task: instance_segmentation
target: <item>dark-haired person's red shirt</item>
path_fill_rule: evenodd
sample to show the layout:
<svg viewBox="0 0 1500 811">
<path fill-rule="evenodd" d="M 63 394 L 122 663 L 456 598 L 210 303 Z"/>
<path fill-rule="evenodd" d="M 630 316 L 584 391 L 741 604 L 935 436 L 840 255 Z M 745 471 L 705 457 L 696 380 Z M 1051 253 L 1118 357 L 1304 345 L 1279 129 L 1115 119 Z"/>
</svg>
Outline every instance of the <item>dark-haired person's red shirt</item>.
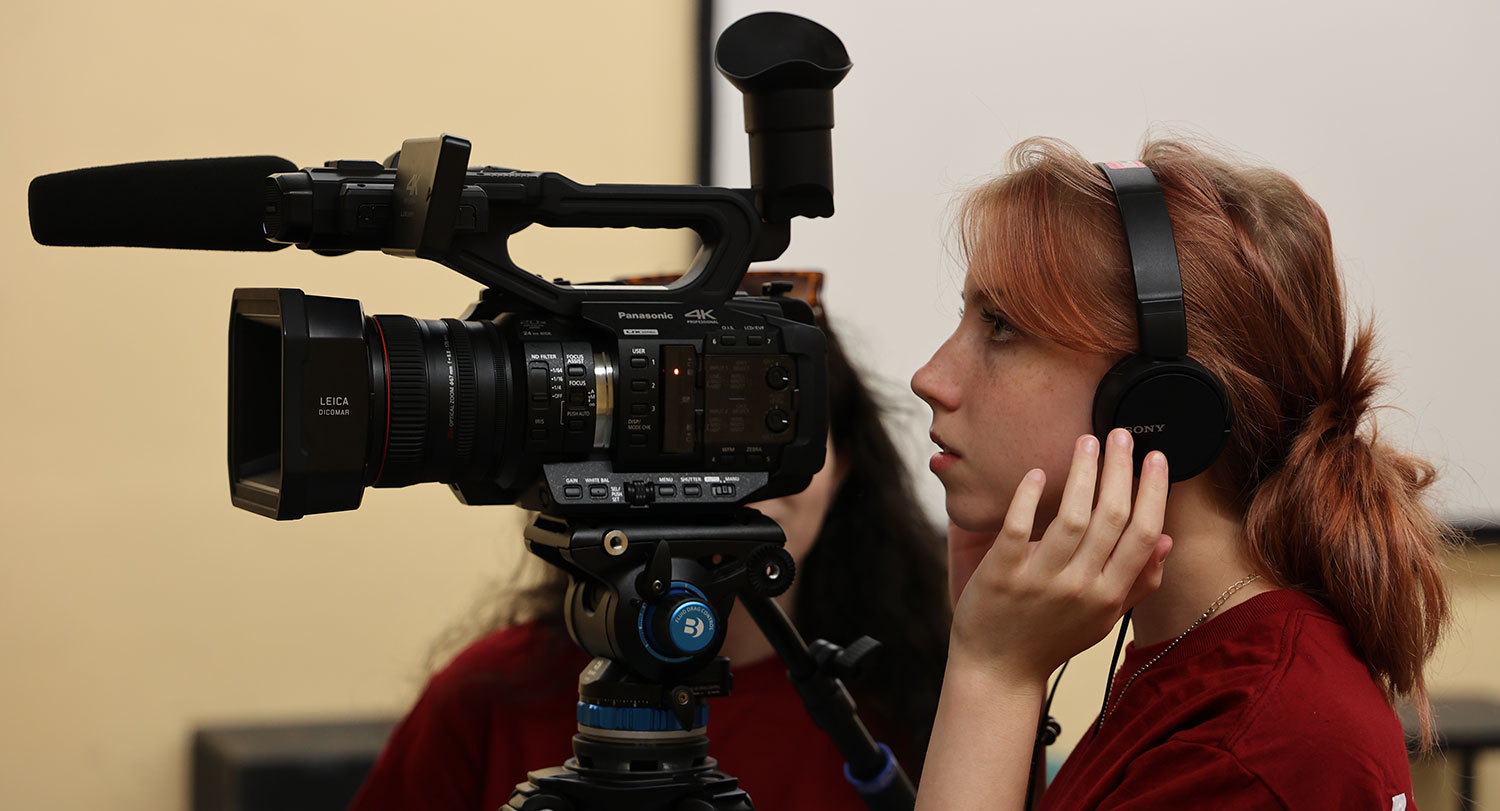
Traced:
<svg viewBox="0 0 1500 811">
<path fill-rule="evenodd" d="M 473 644 L 432 679 L 411 711 L 394 732 L 351 807 L 352 811 L 443 809 L 495 811 L 507 802 L 517 783 L 524 782 L 528 771 L 560 765 L 572 755 L 571 740 L 576 731 L 577 677 L 589 660 L 569 642 L 529 624 L 497 631 Z M 734 669 L 735 683 L 731 696 L 710 701 L 710 755 L 749 793 L 756 807 L 781 811 L 864 809 L 863 802 L 842 776 L 843 760 L 831 742 L 808 718 L 780 660 L 774 657 Z"/>
<path fill-rule="evenodd" d="M 1415 809 L 1401 724 L 1365 665 L 1356 654 L 1346 628 L 1318 601 L 1298 591 L 1280 590 L 1259 594 L 1192 632 L 1131 684 L 1096 736 L 1087 731 L 1042 798 L 1043 811 L 1179 809 L 1357 809 L 1399 811 Z M 1168 646 L 1171 640 L 1129 650 L 1111 688 L 1112 703 L 1126 681 Z"/>
</svg>

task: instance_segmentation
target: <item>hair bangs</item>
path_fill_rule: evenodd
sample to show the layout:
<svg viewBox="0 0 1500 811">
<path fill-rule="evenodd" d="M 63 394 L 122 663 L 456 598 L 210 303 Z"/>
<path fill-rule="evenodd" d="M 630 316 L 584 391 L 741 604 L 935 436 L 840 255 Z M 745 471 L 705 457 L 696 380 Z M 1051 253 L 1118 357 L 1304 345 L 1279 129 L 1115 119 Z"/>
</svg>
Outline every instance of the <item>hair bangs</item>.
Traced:
<svg viewBox="0 0 1500 811">
<path fill-rule="evenodd" d="M 1106 180 L 1072 148 L 1053 139 L 1033 138 L 1018 144 L 1010 154 L 1011 172 L 968 193 L 960 209 L 960 245 L 970 274 L 982 295 L 1019 330 L 1078 351 L 1113 353 L 1131 351 L 1136 347 L 1129 265 Z"/>
</svg>

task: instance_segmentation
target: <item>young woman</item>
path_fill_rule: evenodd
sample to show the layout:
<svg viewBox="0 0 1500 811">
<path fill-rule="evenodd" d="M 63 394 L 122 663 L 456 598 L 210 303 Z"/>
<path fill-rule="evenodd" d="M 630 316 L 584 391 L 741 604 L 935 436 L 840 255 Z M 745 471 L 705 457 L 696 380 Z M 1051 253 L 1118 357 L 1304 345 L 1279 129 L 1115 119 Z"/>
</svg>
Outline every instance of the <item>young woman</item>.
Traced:
<svg viewBox="0 0 1500 811">
<path fill-rule="evenodd" d="M 1130 431 L 1093 434 L 1092 407 L 1100 380 L 1139 343 L 1132 266 L 1116 196 L 1104 172 L 1061 142 L 1035 138 L 1013 149 L 1010 172 L 969 195 L 960 220 L 968 269 L 960 324 L 911 384 L 933 410 L 934 470 L 946 489 L 952 593 L 957 597 L 945 683 L 917 803 L 920 809 L 1021 809 L 1048 676 L 1068 658 L 1102 639 L 1129 608 L 1135 635 L 1100 713 L 1041 800 L 1044 809 L 1411 808 L 1410 779 L 1402 732 L 1391 703 L 1399 697 L 1415 702 L 1429 736 L 1424 667 L 1448 616 L 1440 559 L 1448 538 L 1421 499 L 1434 470 L 1378 441 L 1367 417 L 1380 379 L 1373 366 L 1369 323 L 1349 336 L 1326 216 L 1295 182 L 1273 170 L 1240 166 L 1181 142 L 1150 142 L 1142 159 L 1160 185 L 1174 234 L 1185 301 L 1188 354 L 1221 381 L 1233 415 L 1226 447 L 1207 471 L 1169 485 L 1171 460 L 1153 451 L 1135 474 Z"/>
<path fill-rule="evenodd" d="M 753 505 L 780 523 L 797 566 L 794 587 L 778 599 L 809 642 L 820 637 L 844 645 L 867 633 L 884 643 L 884 654 L 863 683 L 850 688 L 877 739 L 889 744 L 914 780 L 922 762 L 941 684 L 950 613 L 943 586 L 942 537 L 919 510 L 901 460 L 881 420 L 881 408 L 829 332 L 830 444 L 826 463 L 805 492 Z M 530 771 L 560 765 L 572 755 L 578 675 L 589 659 L 570 641 L 561 616 L 567 577 L 535 561 L 541 584 L 503 601 L 485 633 L 432 678 L 415 706 L 394 733 L 352 807 L 356 811 L 435 808 L 495 811 Z M 843 776 L 843 757 L 808 717 L 778 657 L 747 613 L 735 611 L 721 654 L 730 658 L 736 680 L 732 695 L 710 702 L 710 752 L 759 807 L 785 811 L 865 808 Z M 793 294 L 808 299 L 826 332 L 817 296 L 821 274 L 751 272 L 741 286 L 756 295 L 767 281 L 791 281 Z"/>
</svg>

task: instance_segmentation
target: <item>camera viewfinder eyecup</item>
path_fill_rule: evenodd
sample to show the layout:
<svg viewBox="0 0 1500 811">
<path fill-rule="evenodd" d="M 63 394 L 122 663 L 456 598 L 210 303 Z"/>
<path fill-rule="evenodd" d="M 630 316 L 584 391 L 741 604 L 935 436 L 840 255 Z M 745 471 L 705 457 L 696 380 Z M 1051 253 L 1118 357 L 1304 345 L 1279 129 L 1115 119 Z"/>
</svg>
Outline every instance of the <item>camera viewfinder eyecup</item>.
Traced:
<svg viewBox="0 0 1500 811">
<path fill-rule="evenodd" d="M 744 94 L 745 129 L 749 136 L 751 185 L 758 195 L 757 206 L 767 222 L 784 222 L 796 216 L 825 217 L 833 214 L 831 129 L 834 125 L 832 92 L 852 67 L 847 51 L 836 35 L 811 20 L 779 12 L 766 12 L 742 18 L 723 32 L 715 49 L 715 62 L 719 72 Z"/>
</svg>

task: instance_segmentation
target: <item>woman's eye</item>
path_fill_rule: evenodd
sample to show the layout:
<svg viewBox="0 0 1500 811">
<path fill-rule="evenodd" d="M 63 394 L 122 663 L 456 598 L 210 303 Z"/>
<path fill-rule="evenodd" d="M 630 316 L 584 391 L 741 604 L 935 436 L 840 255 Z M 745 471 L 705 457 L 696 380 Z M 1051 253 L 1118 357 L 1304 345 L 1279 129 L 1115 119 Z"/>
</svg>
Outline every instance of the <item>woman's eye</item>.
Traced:
<svg viewBox="0 0 1500 811">
<path fill-rule="evenodd" d="M 990 339 L 999 342 L 1009 341 L 1018 334 L 1018 330 L 1012 325 L 999 313 L 981 309 L 980 319 L 991 326 L 991 332 Z"/>
</svg>

